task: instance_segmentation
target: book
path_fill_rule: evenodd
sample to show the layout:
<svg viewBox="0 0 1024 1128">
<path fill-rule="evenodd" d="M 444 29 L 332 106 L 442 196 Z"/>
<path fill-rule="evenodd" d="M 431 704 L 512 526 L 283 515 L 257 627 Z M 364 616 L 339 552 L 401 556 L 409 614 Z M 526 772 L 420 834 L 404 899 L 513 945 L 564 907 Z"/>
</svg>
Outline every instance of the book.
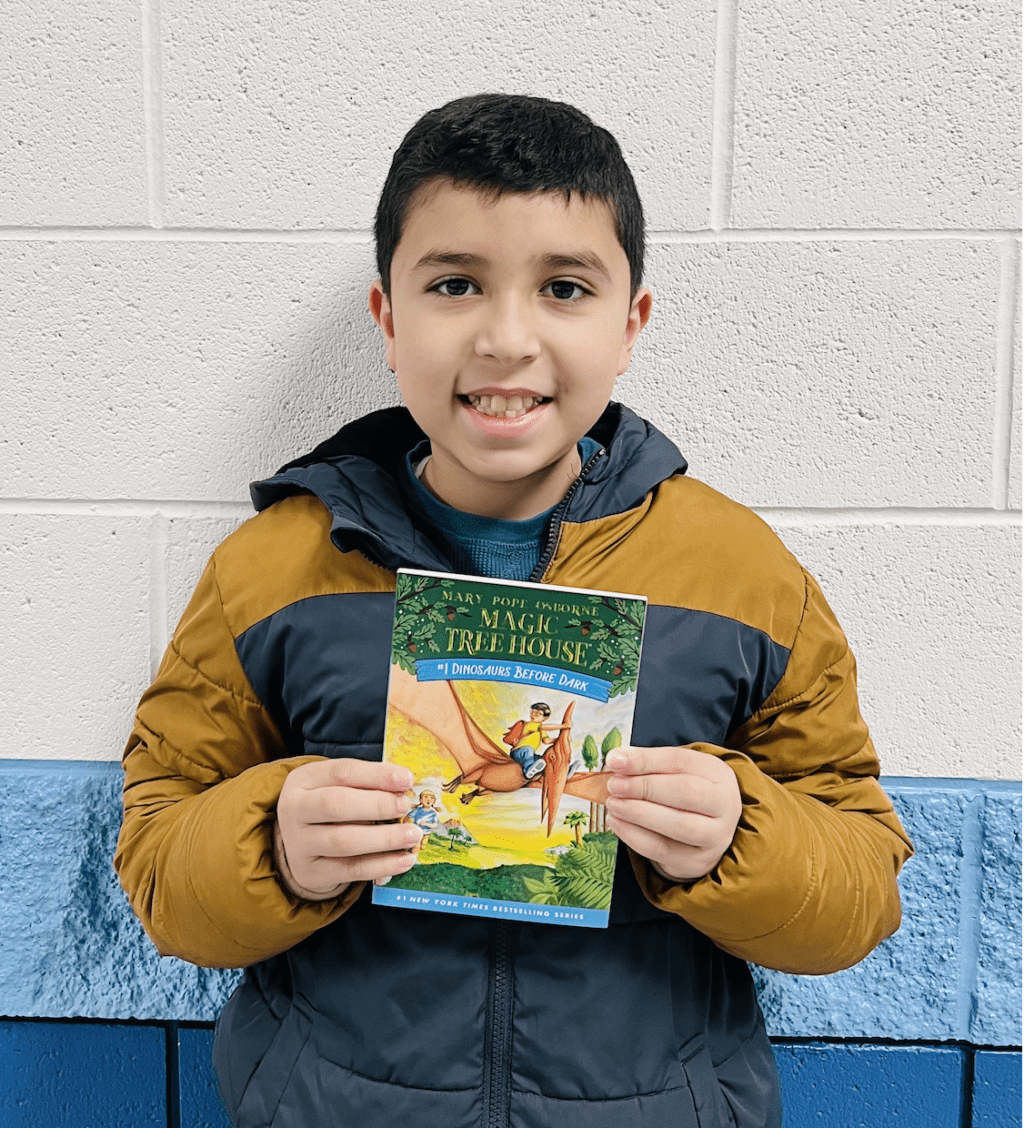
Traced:
<svg viewBox="0 0 1024 1128">
<path fill-rule="evenodd" d="M 412 869 L 372 888 L 374 904 L 478 916 L 584 927 L 607 927 L 618 840 L 606 827 L 607 779 L 604 760 L 612 748 L 629 745 L 647 602 L 640 596 L 405 569 L 398 571 L 383 759 L 408 767 L 415 776 L 405 819 L 423 832 Z"/>
</svg>

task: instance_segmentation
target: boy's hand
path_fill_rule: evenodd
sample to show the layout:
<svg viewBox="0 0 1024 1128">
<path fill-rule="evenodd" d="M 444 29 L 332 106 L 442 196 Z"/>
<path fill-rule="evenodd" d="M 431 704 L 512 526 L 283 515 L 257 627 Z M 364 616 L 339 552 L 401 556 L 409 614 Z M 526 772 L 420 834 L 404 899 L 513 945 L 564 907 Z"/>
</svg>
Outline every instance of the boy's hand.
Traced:
<svg viewBox="0 0 1024 1128">
<path fill-rule="evenodd" d="M 672 881 L 692 881 L 707 874 L 717 865 L 733 840 L 742 807 L 737 777 L 729 765 L 713 755 L 684 747 L 625 748 L 608 754 L 605 766 L 614 773 L 608 782 L 609 797 L 607 805 L 609 827 L 628 846 L 651 861 L 657 871 Z"/>
<path fill-rule="evenodd" d="M 414 781 L 408 769 L 389 764 L 352 759 L 331 759 L 303 765 L 288 773 L 277 804 L 277 821 L 284 858 L 278 858 L 278 867 L 287 885 L 298 895 L 320 899 L 339 895 L 349 883 L 393 876 L 410 869 L 417 859 L 408 850 L 421 839 L 423 833 L 413 825 L 393 822 L 406 814 L 410 804 L 406 793 Z"/>
</svg>

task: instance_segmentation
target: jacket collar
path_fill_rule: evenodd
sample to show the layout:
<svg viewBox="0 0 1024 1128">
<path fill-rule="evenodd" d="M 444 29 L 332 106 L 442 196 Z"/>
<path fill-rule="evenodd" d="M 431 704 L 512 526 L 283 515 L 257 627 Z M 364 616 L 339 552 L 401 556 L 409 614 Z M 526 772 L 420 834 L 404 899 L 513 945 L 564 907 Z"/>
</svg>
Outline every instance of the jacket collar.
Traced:
<svg viewBox="0 0 1024 1128">
<path fill-rule="evenodd" d="M 411 567 L 437 571 L 452 571 L 452 566 L 424 529 L 417 526 L 403 505 L 395 477 L 402 458 L 427 438 L 405 408 L 394 407 L 372 413 L 351 423 L 308 453 L 284 465 L 272 478 L 252 483 L 250 491 L 257 512 L 284 498 L 302 492 L 314 493 L 333 515 L 331 539 L 341 551 L 358 550 L 386 568 Z M 601 446 L 554 515 L 554 521 L 591 521 L 636 507 L 653 487 L 672 475 L 686 473 L 686 461 L 671 441 L 625 406 L 612 402 L 589 433 Z"/>
</svg>

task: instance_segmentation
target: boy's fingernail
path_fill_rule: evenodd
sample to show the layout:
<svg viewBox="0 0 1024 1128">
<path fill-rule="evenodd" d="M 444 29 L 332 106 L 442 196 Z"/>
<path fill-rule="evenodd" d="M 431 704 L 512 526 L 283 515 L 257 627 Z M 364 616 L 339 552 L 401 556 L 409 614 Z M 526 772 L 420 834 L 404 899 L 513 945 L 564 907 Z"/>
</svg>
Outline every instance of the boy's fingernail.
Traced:
<svg viewBox="0 0 1024 1128">
<path fill-rule="evenodd" d="M 410 788 L 413 783 L 413 776 L 411 770 L 404 768 L 395 768 L 392 774 L 392 778 L 396 786 L 406 789 Z"/>
<path fill-rule="evenodd" d="M 607 758 L 606 764 L 608 768 L 614 771 L 624 769 L 628 762 L 626 756 L 620 752 L 610 752 Z"/>
</svg>

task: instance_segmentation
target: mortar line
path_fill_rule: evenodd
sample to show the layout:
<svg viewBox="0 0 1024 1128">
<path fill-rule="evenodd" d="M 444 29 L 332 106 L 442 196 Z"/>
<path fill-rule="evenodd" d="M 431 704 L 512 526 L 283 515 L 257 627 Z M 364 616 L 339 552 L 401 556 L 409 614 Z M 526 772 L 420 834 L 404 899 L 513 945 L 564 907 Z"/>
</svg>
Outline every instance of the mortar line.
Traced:
<svg viewBox="0 0 1024 1128">
<path fill-rule="evenodd" d="M 164 224 L 165 193 L 164 131 L 162 97 L 163 92 L 160 0 L 141 0 L 142 73 L 148 207 L 150 224 L 153 229 L 162 229 Z"/>
<path fill-rule="evenodd" d="M 1014 327 L 1020 275 L 1020 249 L 1016 240 L 1004 240 L 1000 247 L 1000 280 L 997 311 L 995 370 L 995 400 L 993 446 L 993 476 L 992 480 L 993 506 L 1005 509 L 1008 504 L 1010 484 L 1013 418 L 1014 340 Z"/>
<path fill-rule="evenodd" d="M 867 524 L 880 525 L 962 526 L 1018 526 L 1021 522 L 1021 512 L 1017 510 L 999 510 L 986 507 L 762 507 L 754 506 L 752 510 L 768 523 L 787 527 L 823 525 L 841 527 Z M 181 518 L 220 518 L 244 520 L 254 514 L 249 502 L 190 499 L 0 498 L 0 515 L 125 517 L 150 518 L 159 515 Z"/>
<path fill-rule="evenodd" d="M 202 242 L 364 245 L 372 243 L 372 232 L 366 229 L 292 229 L 288 230 L 202 227 L 134 227 L 0 226 L 0 242 L 65 242 Z M 708 243 L 850 242 L 997 241 L 1021 237 L 1020 229 L 752 229 L 731 228 L 722 231 L 708 230 L 647 231 L 647 242 L 653 245 L 684 245 Z"/>
<path fill-rule="evenodd" d="M 904 507 L 794 508 L 756 507 L 752 510 L 772 527 L 846 527 L 862 525 L 909 525 L 913 526 L 968 527 L 1016 526 L 1021 523 L 1020 510 L 998 510 L 986 508 Z"/>
<path fill-rule="evenodd" d="M 711 151 L 709 224 L 712 231 L 717 233 L 728 227 L 731 215 L 732 180 L 733 174 L 735 93 L 738 18 L 737 0 L 719 0 L 717 15 L 711 127 Z"/>
<path fill-rule="evenodd" d="M 168 1128 L 181 1128 L 180 1113 L 180 1076 L 178 1034 L 178 1022 L 172 1021 L 165 1024 L 165 1053 L 167 1117 Z"/>
<path fill-rule="evenodd" d="M 131 517 L 150 518 L 158 514 L 180 517 L 245 519 L 253 515 L 252 504 L 246 502 L 187 500 L 114 499 L 62 499 L 0 498 L 0 515 Z"/>
<path fill-rule="evenodd" d="M 956 1037 L 968 1041 L 977 1006 L 977 970 L 980 951 L 980 921 L 982 866 L 982 818 L 985 802 L 984 792 L 973 796 L 965 806 L 961 832 L 961 870 L 959 888 L 959 959 L 956 1002 Z"/>
<path fill-rule="evenodd" d="M 152 517 L 150 531 L 149 568 L 149 650 L 151 677 L 155 676 L 169 640 L 167 577 L 167 555 L 170 521 L 164 514 L 158 512 Z"/>
</svg>

